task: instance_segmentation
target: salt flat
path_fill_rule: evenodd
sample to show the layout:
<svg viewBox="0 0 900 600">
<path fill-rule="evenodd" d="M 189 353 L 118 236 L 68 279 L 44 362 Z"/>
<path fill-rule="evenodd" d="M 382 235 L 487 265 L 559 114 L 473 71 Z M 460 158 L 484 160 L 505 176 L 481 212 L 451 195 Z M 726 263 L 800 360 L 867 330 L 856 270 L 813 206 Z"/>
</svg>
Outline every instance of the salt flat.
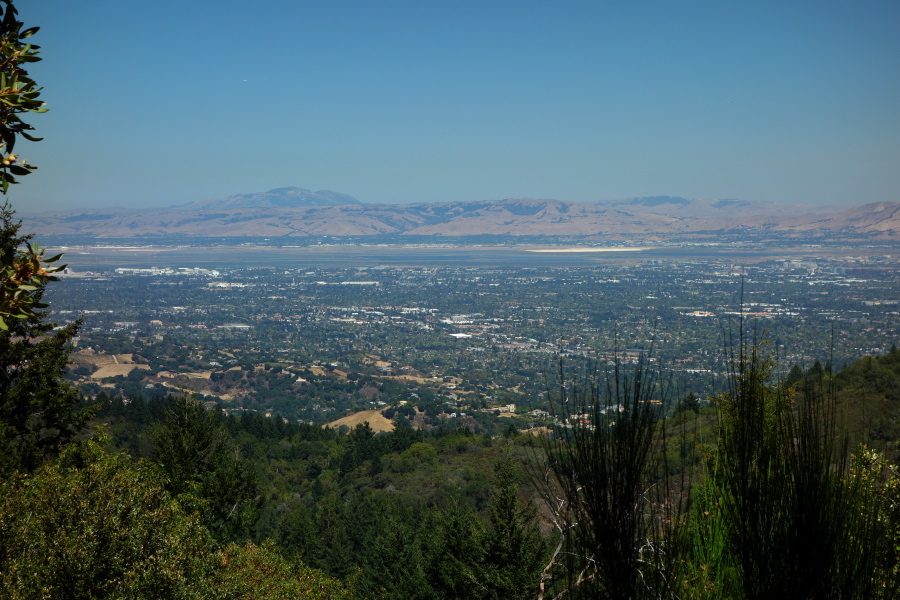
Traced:
<svg viewBox="0 0 900 600">
<path fill-rule="evenodd" d="M 574 247 L 570 248 L 542 248 L 528 249 L 527 252 L 546 253 L 565 253 L 598 252 L 636 252 L 648 250 L 648 247 Z"/>
</svg>

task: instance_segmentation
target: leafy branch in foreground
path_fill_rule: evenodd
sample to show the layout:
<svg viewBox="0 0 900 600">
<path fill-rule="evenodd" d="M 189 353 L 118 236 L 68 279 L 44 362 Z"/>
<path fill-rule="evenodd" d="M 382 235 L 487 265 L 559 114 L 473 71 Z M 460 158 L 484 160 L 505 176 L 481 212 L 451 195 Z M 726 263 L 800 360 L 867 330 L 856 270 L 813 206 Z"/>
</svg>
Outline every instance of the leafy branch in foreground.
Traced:
<svg viewBox="0 0 900 600">
<path fill-rule="evenodd" d="M 35 27 L 25 29 L 11 0 L 0 0 L 0 190 L 5 195 L 10 184 L 18 183 L 17 177 L 30 174 L 36 167 L 14 153 L 18 137 L 34 142 L 42 139 L 29 134 L 35 128 L 22 120 L 21 115 L 28 112 L 42 113 L 48 110 L 44 102 L 39 99 L 41 89 L 28 74 L 25 65 L 39 61 L 39 47 L 26 42 L 40 29 Z M 30 242 L 30 236 L 17 237 L 18 225 L 13 223 L 11 210 L 7 204 L 2 209 L 3 224 L 0 260 L 0 329 L 7 331 L 9 318 L 22 319 L 37 319 L 36 311 L 48 306 L 40 302 L 40 293 L 46 284 L 55 280 L 54 274 L 66 267 L 55 264 L 61 256 L 45 257 L 45 250 Z"/>
<path fill-rule="evenodd" d="M 51 456 L 83 426 L 89 416 L 88 411 L 73 410 L 81 395 L 61 378 L 68 361 L 69 346 L 77 333 L 80 321 L 53 332 L 55 324 L 45 322 L 47 304 L 42 301 L 45 288 L 64 267 L 55 264 L 61 256 L 45 257 L 45 250 L 30 242 L 31 235 L 19 235 L 20 223 L 13 220 L 13 212 L 8 203 L 0 207 L 0 473 L 32 469 Z M 26 175 L 35 168 L 13 153 L 17 138 L 40 141 L 29 133 L 34 128 L 20 119 L 22 113 L 47 111 L 39 98 L 40 90 L 22 65 L 38 61 L 38 47 L 25 42 L 39 29 L 35 27 L 24 29 L 11 0 L 0 0 L 0 149 L 0 190 L 5 194 L 16 176 Z"/>
<path fill-rule="evenodd" d="M 18 184 L 17 176 L 26 176 L 37 168 L 14 153 L 17 137 L 20 136 L 30 141 L 37 141 L 41 139 L 30 134 L 34 127 L 23 121 L 19 115 L 30 112 L 42 113 L 48 110 L 44 102 L 39 99 L 41 89 L 29 75 L 23 65 L 40 61 L 39 47 L 25 41 L 39 31 L 38 27 L 23 29 L 24 24 L 17 19 L 17 11 L 10 0 L 2 0 L 5 7 L 0 6 L 0 82 L 0 189 L 5 194 L 11 184 Z"/>
<path fill-rule="evenodd" d="M 45 259 L 46 249 L 40 247 L 35 243 L 28 243 L 27 237 L 23 239 L 25 250 L 14 250 L 4 251 L 0 257 L 0 330 L 10 330 L 6 319 L 39 319 L 37 311 L 50 306 L 41 301 L 41 293 L 47 284 L 58 279 L 54 274 L 64 270 L 66 265 L 52 265 L 61 259 L 61 253 Z M 7 207 L 0 207 L 4 224 L 4 231 L 9 229 L 10 223 L 7 217 L 8 211 Z"/>
<path fill-rule="evenodd" d="M 71 439 L 85 423 L 91 411 L 74 409 L 81 398 L 79 392 L 62 378 L 69 359 L 69 350 L 80 325 L 80 320 L 55 330 L 55 324 L 46 322 L 42 298 L 46 284 L 55 279 L 51 270 L 41 266 L 42 252 L 31 246 L 28 254 L 18 250 L 30 237 L 18 235 L 20 224 L 14 221 L 12 212 L 6 204 L 0 208 L 0 318 L 8 318 L 0 327 L 0 473 L 18 470 L 30 471 L 57 453 L 62 444 Z"/>
</svg>

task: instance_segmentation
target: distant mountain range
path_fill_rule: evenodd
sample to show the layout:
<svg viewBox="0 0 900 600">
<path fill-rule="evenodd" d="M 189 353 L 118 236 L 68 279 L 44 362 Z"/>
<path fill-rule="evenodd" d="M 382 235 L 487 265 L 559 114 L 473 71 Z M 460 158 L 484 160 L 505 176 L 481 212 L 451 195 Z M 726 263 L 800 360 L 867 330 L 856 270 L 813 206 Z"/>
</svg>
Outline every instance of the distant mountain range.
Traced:
<svg viewBox="0 0 900 600">
<path fill-rule="evenodd" d="M 321 190 L 316 192 L 296 187 L 275 188 L 266 192 L 234 195 L 223 199 L 211 199 L 198 201 L 178 208 L 182 210 L 216 210 L 246 208 L 290 208 L 324 206 L 358 205 L 363 203 L 348 195 L 326 190 Z"/>
<path fill-rule="evenodd" d="M 292 187 L 201 201 L 172 208 L 75 210 L 25 216 L 25 229 L 40 235 L 80 235 L 107 238 L 184 235 L 194 237 L 281 237 L 399 235 L 466 236 L 480 235 L 601 237 L 607 239 L 682 237 L 701 237 L 710 235 L 804 237 L 815 236 L 845 239 L 900 239 L 900 203 L 878 203 L 846 208 L 731 200 L 691 200 L 679 197 L 662 196 L 587 203 L 554 200 L 520 199 L 422 204 L 364 204 L 349 195 L 323 190 L 318 192 Z"/>
</svg>

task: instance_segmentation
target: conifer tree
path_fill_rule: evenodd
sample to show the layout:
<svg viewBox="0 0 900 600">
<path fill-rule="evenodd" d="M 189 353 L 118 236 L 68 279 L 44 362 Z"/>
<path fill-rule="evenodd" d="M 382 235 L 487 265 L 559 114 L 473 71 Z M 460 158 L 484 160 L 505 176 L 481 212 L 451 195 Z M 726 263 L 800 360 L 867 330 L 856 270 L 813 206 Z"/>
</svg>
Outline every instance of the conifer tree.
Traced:
<svg viewBox="0 0 900 600">
<path fill-rule="evenodd" d="M 488 597 L 505 600 L 513 600 L 519 598 L 533 598 L 536 594 L 541 570 L 548 551 L 537 524 L 537 509 L 531 504 L 520 501 L 518 497 L 517 468 L 511 460 L 505 459 L 495 464 L 496 487 L 489 506 L 490 528 L 484 537 L 485 557 L 485 584 L 489 591 Z"/>
<path fill-rule="evenodd" d="M 255 474 L 241 458 L 226 429 L 215 413 L 193 398 L 181 397 L 175 400 L 172 409 L 168 411 L 166 421 L 154 431 L 155 457 L 166 477 L 166 489 L 185 506 L 198 512 L 203 523 L 219 541 L 245 540 L 258 515 L 256 503 L 257 487 Z"/>
</svg>

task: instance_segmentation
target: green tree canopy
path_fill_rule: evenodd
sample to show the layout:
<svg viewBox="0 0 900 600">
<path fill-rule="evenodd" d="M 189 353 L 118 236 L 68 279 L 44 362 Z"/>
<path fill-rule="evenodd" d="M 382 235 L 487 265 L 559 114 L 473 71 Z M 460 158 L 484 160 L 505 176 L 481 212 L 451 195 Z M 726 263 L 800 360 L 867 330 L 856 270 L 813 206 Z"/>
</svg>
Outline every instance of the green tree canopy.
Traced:
<svg viewBox="0 0 900 600">
<path fill-rule="evenodd" d="M 105 452 L 102 439 L 92 439 L 80 444 L 69 444 L 59 458 L 50 462 L 30 475 L 21 474 L 0 483 L 0 596 L 7 598 L 99 598 L 193 598 L 200 581 L 213 573 L 214 565 L 211 540 L 197 519 L 186 514 L 164 489 L 157 471 L 144 463 L 133 463 L 125 454 Z"/>
<path fill-rule="evenodd" d="M 257 516 L 254 500 L 257 493 L 256 477 L 249 465 L 242 460 L 223 423 L 218 420 L 216 413 L 191 397 L 179 397 L 168 412 L 166 420 L 154 433 L 155 456 L 166 477 L 165 487 L 186 506 L 197 510 L 204 522 L 218 539 L 225 541 L 240 540 L 247 536 Z"/>
</svg>

